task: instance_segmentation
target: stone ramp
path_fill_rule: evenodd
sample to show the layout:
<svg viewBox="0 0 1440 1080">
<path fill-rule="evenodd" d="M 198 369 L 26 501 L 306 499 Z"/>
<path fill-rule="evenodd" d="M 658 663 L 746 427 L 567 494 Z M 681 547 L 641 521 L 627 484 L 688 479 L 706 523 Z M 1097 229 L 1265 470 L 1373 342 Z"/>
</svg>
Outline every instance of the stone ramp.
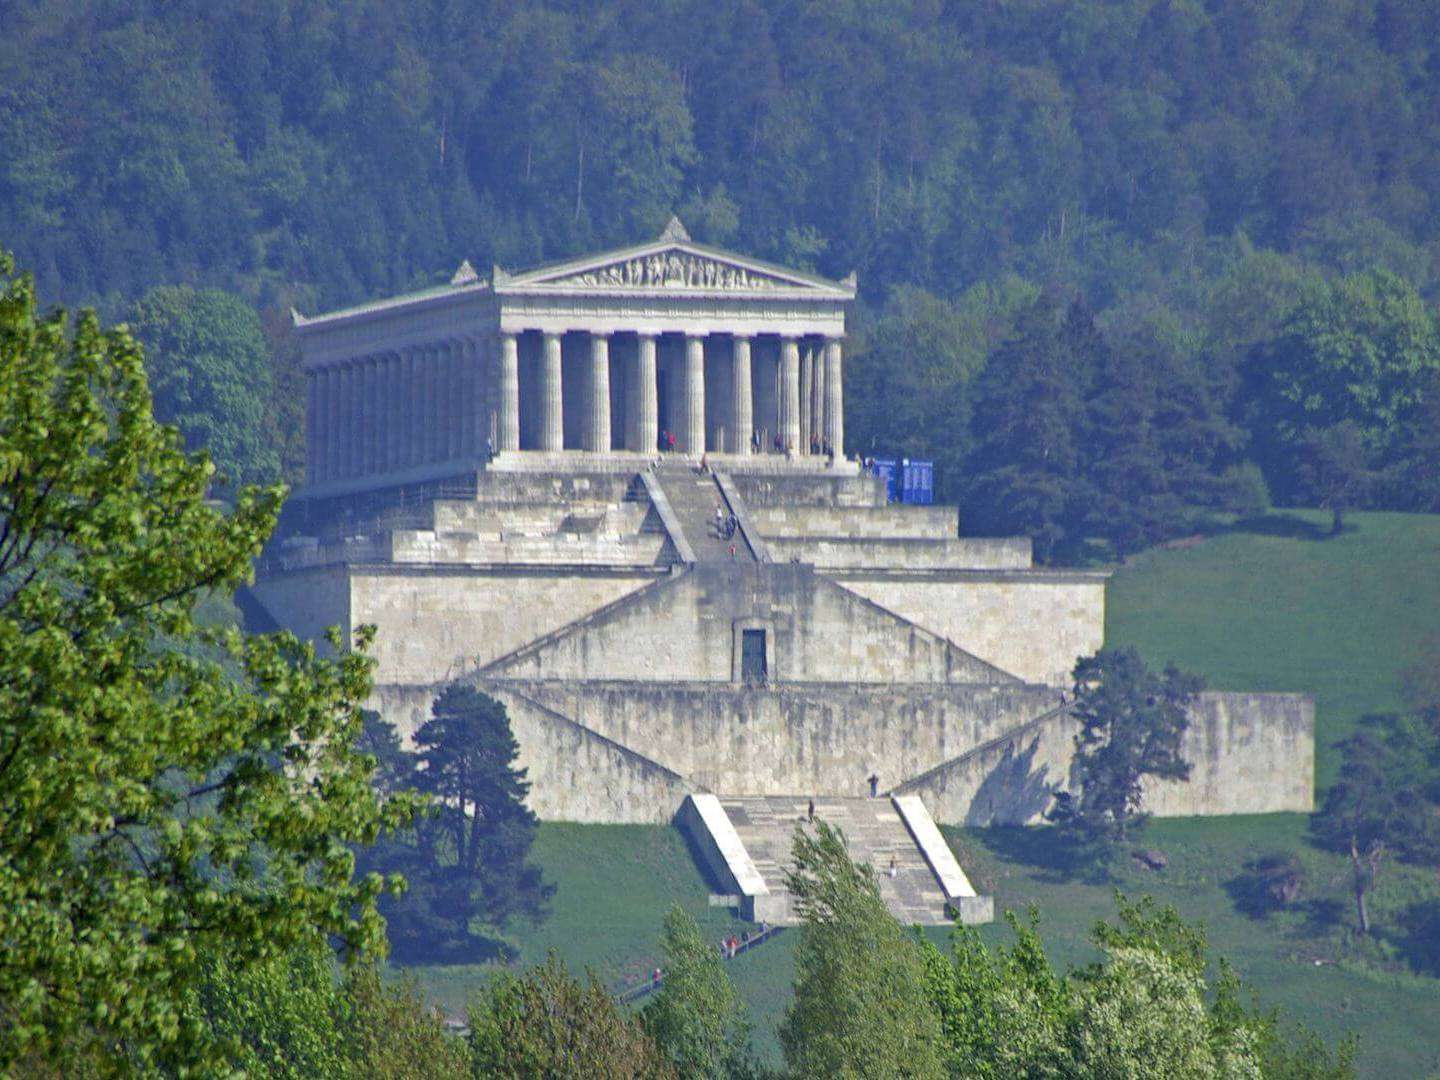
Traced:
<svg viewBox="0 0 1440 1080">
<path fill-rule="evenodd" d="M 716 534 L 715 509 L 719 506 L 723 515 L 728 515 L 728 504 L 713 474 L 698 472 L 692 465 L 664 465 L 657 474 L 672 510 L 697 561 L 706 562 L 730 561 L 729 547 L 734 544 L 736 560 L 754 561 L 754 557 L 739 529 L 729 541 Z"/>
<path fill-rule="evenodd" d="M 852 859 L 874 867 L 882 898 L 893 915 L 904 924 L 938 925 L 952 922 L 948 909 L 952 902 L 921 846 L 890 798 L 839 798 L 820 795 L 814 797 L 816 818 L 839 828 L 845 836 Z M 753 920 L 786 925 L 798 921 L 783 876 L 789 862 L 794 829 L 798 825 L 807 826 L 809 796 L 716 796 L 718 802 L 741 844 L 744 861 L 762 877 L 766 891 L 757 895 L 747 891 L 742 900 Z M 976 898 L 965 881 L 965 890 L 971 894 L 957 905 L 965 921 L 990 921 L 990 898 Z"/>
</svg>

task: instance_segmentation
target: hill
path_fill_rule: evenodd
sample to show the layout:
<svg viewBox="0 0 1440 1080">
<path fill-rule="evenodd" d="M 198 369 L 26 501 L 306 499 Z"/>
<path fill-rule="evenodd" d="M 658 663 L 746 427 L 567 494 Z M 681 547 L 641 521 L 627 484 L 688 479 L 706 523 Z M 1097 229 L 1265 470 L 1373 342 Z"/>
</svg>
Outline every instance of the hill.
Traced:
<svg viewBox="0 0 1440 1080">
<path fill-rule="evenodd" d="M 1440 1004 L 1440 893 L 1429 874 L 1396 868 L 1383 877 L 1375 898 L 1380 940 L 1358 943 L 1348 931 L 1347 875 L 1342 861 L 1305 844 L 1306 819 L 1299 815 L 1153 822 L 1143 841 L 1168 855 L 1167 869 L 1154 873 L 1124 858 L 1102 879 L 1073 875 L 1060 864 L 1044 830 L 946 830 L 967 869 L 1009 909 L 1037 908 L 1047 945 L 1064 964 L 1087 960 L 1089 926 L 1113 910 L 1113 891 L 1151 894 L 1206 924 L 1216 953 L 1230 959 L 1265 1001 L 1333 1038 L 1351 1030 L 1362 1032 L 1361 1061 L 1366 1075 L 1417 1075 L 1440 1068 L 1440 1033 L 1430 1021 Z M 1117 571 L 1110 590 L 1109 640 L 1199 671 L 1217 688 L 1310 691 L 1316 695 L 1319 739 L 1324 749 L 1366 712 L 1397 707 L 1396 674 L 1416 658 L 1423 638 L 1440 627 L 1440 516 L 1355 514 L 1349 532 L 1321 540 L 1324 515 L 1299 513 L 1251 521 L 1138 557 Z M 716 941 L 739 926 L 726 910 L 707 907 L 707 888 L 676 830 L 662 827 L 542 825 L 535 856 L 558 886 L 552 917 L 541 927 L 515 933 L 520 963 L 534 963 L 553 947 L 575 967 L 591 966 L 612 985 L 638 978 L 655 965 L 660 915 L 675 900 L 687 906 Z M 774 1052 L 773 1027 L 789 997 L 792 940 L 784 936 L 733 963 L 730 969 L 756 1020 L 758 1038 Z M 1306 869 L 1306 885 L 1299 904 L 1284 914 L 1252 919 L 1236 905 L 1243 863 L 1275 850 L 1297 852 Z M 495 969 L 478 965 L 414 969 L 424 985 L 449 1009 L 461 1011 L 468 990 Z M 1331 754 L 1321 753 L 1321 775 L 1333 773 Z M 992 925 L 986 937 L 1002 941 L 1009 931 Z"/>
</svg>

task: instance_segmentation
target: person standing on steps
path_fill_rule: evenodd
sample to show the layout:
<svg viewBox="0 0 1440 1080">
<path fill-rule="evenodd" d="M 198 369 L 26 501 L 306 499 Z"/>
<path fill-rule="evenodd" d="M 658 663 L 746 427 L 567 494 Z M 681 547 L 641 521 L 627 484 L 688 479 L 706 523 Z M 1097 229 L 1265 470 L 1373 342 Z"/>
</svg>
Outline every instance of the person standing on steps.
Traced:
<svg viewBox="0 0 1440 1080">
<path fill-rule="evenodd" d="M 813 823 L 815 819 L 815 804 L 813 798 L 808 801 L 807 820 L 811 823 Z"/>
<path fill-rule="evenodd" d="M 870 798 L 874 798 L 878 797 L 878 785 L 879 779 L 877 774 L 873 773 L 866 779 L 870 789 L 869 794 Z"/>
</svg>

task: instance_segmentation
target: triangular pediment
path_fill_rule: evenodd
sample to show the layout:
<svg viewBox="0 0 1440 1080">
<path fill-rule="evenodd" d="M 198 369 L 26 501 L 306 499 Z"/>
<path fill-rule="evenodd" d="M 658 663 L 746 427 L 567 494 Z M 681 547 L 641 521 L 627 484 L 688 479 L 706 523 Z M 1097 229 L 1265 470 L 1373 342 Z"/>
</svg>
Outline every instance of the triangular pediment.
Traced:
<svg viewBox="0 0 1440 1080">
<path fill-rule="evenodd" d="M 590 256 L 515 274 L 498 273 L 495 278 L 498 292 L 663 291 L 711 293 L 808 293 L 829 298 L 852 299 L 855 292 L 853 280 L 838 282 L 691 242 L 678 221 L 673 221 L 657 241 L 644 245 Z"/>
</svg>

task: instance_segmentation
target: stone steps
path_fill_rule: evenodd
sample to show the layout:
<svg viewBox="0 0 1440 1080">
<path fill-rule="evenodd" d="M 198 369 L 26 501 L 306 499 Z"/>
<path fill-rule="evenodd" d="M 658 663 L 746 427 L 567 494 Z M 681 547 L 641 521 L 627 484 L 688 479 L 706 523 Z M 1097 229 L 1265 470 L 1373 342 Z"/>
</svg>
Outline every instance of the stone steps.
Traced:
<svg viewBox="0 0 1440 1080">
<path fill-rule="evenodd" d="M 852 860 L 871 864 L 875 871 L 880 893 L 891 913 L 904 924 L 944 924 L 951 921 L 946 909 L 947 900 L 937 878 L 889 798 L 843 798 L 815 796 L 815 817 L 843 831 Z M 791 862 L 790 855 L 795 827 L 807 827 L 809 796 L 719 796 L 720 803 L 771 894 L 770 907 L 776 922 L 794 921 L 791 898 L 784 884 L 784 872 Z"/>
<path fill-rule="evenodd" d="M 730 561 L 729 547 L 733 544 L 736 550 L 735 560 L 753 561 L 753 556 L 739 531 L 729 542 L 717 535 L 715 527 L 715 508 L 719 506 L 724 514 L 727 505 L 713 475 L 709 473 L 699 474 L 692 466 L 665 466 L 659 470 L 658 477 L 672 509 L 697 560 L 703 562 Z"/>
</svg>

